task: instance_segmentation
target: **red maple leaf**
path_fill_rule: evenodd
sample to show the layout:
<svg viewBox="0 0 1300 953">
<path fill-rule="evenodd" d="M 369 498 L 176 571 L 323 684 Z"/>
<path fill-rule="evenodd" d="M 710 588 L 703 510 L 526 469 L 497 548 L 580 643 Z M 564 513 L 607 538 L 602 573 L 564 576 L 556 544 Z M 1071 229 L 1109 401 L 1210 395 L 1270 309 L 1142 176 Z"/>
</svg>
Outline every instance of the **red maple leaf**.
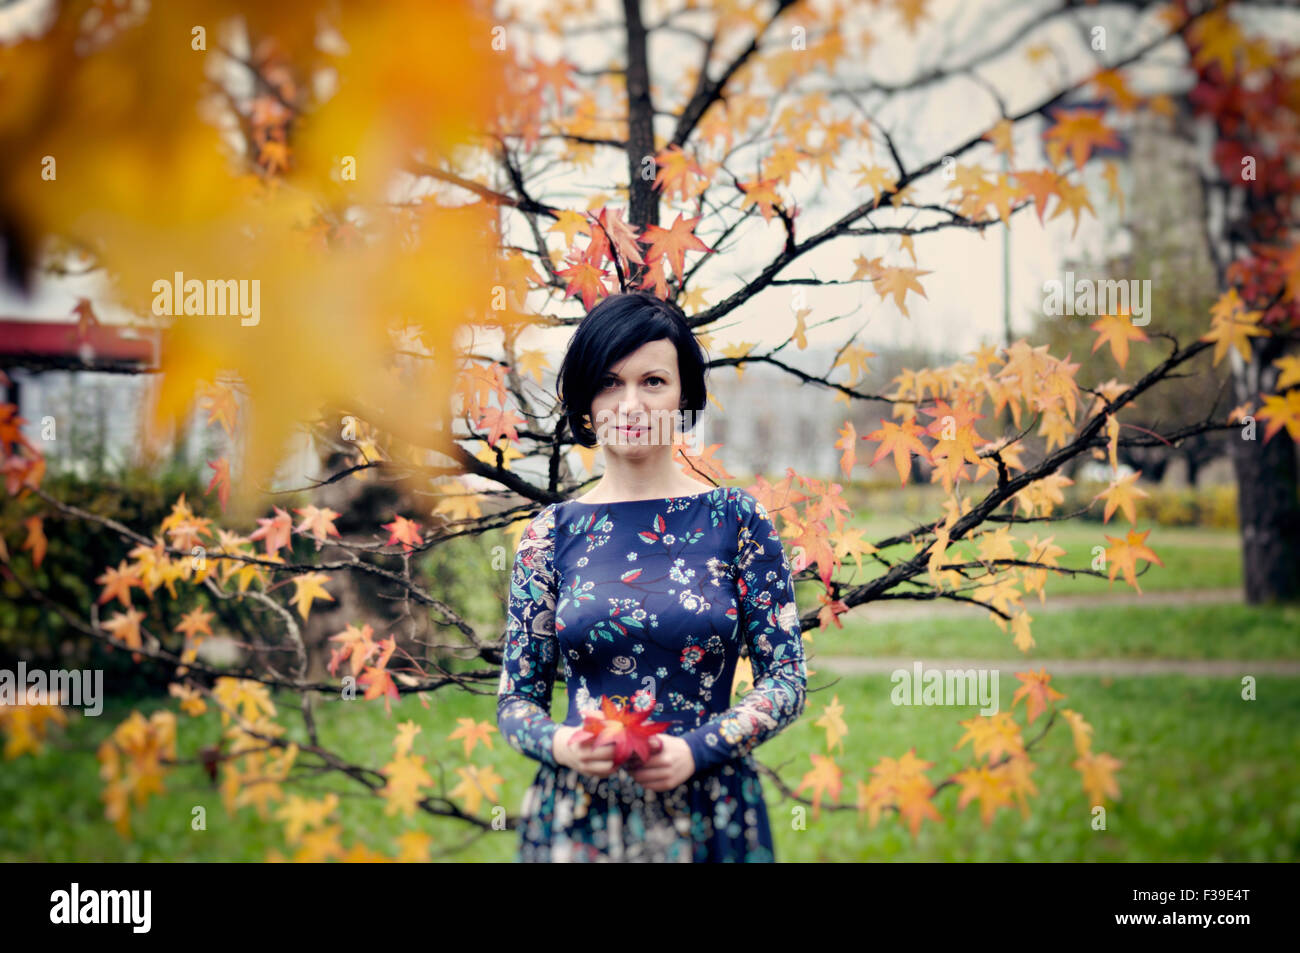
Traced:
<svg viewBox="0 0 1300 953">
<path fill-rule="evenodd" d="M 589 311 L 597 298 L 609 293 L 602 280 L 607 276 L 606 272 L 592 264 L 587 259 L 582 259 L 568 268 L 557 270 L 556 274 L 567 279 L 566 295 L 580 295 L 585 309 Z M 600 238 L 603 242 L 603 232 Z"/>
<path fill-rule="evenodd" d="M 382 524 L 382 528 L 390 530 L 390 536 L 385 545 L 404 544 L 404 550 L 409 553 L 415 547 L 424 545 L 419 524 L 400 515 L 395 515 L 394 520 L 388 524 Z"/>
<path fill-rule="evenodd" d="M 613 761 L 616 767 L 622 764 L 635 754 L 641 760 L 649 759 L 651 752 L 648 739 L 668 729 L 669 722 L 649 722 L 648 717 L 654 705 L 653 698 L 643 711 L 633 711 L 618 704 L 602 694 L 600 701 L 602 715 L 585 714 L 583 727 L 573 735 L 571 741 L 581 743 L 591 739 L 596 747 L 612 742 L 615 746 Z"/>
<path fill-rule="evenodd" d="M 230 465 L 228 457 L 223 457 L 213 462 L 206 464 L 215 471 L 211 481 L 208 486 L 206 492 L 211 494 L 215 489 L 223 513 L 227 506 L 231 489 L 230 480 Z"/>
</svg>

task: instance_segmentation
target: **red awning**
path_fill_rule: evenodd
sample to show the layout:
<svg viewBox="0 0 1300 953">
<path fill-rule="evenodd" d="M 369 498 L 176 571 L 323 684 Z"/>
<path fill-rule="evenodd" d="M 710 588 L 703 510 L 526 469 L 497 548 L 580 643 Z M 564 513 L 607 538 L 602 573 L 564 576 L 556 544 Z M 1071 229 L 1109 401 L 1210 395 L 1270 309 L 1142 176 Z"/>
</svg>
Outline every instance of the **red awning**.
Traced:
<svg viewBox="0 0 1300 953">
<path fill-rule="evenodd" d="M 0 367 L 60 368 L 94 370 L 125 370 L 156 369 L 160 357 L 161 331 L 80 321 L 36 321 L 0 318 Z"/>
</svg>

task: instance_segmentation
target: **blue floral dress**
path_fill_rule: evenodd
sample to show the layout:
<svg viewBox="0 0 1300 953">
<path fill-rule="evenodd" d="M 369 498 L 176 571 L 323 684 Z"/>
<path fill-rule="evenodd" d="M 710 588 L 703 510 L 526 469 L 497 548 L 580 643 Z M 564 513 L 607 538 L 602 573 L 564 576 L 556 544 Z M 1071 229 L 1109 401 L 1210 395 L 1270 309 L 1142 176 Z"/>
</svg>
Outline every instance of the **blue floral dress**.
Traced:
<svg viewBox="0 0 1300 953">
<path fill-rule="evenodd" d="M 559 502 L 544 507 L 522 534 L 512 573 L 497 716 L 499 729 L 512 748 L 541 763 L 521 805 L 518 861 L 772 862 L 775 858 L 766 808 L 751 750 L 798 718 L 805 706 L 806 666 L 790 567 L 776 528 L 760 501 L 740 488 L 720 487 L 691 496 L 607 503 Z M 687 741 L 697 773 L 674 789 L 658 792 L 643 788 L 625 767 L 602 779 L 556 764 L 551 747 L 559 724 L 550 718 L 553 682 L 562 662 L 569 702 L 563 725 L 581 726 L 584 712 L 598 712 L 601 694 L 642 711 L 653 703 L 649 720 L 669 723 L 668 732 Z M 747 647 L 755 685 L 735 706 L 727 707 L 742 643 Z"/>
</svg>

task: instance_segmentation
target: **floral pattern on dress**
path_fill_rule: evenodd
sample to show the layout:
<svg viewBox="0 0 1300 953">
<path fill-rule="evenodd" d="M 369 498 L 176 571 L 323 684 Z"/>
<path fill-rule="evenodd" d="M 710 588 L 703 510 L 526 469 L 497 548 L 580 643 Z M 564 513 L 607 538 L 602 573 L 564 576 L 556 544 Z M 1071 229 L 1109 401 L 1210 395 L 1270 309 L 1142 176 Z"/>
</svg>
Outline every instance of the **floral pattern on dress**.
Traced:
<svg viewBox="0 0 1300 953">
<path fill-rule="evenodd" d="M 519 860 L 773 861 L 769 824 L 752 750 L 797 719 L 805 705 L 806 667 L 790 566 L 776 528 L 760 501 L 739 488 L 718 487 L 694 496 L 597 504 L 566 501 L 545 506 L 524 529 L 512 573 L 498 705 L 498 727 L 512 748 L 540 763 L 521 810 Z M 581 725 L 583 712 L 596 710 L 601 694 L 642 709 L 654 702 L 651 716 L 688 744 L 695 762 L 695 774 L 670 792 L 647 791 L 623 768 L 606 778 L 589 777 L 555 762 L 551 747 L 558 724 L 549 717 L 553 686 L 560 663 L 570 692 L 565 725 Z M 737 704 L 727 707 L 740 652 L 748 652 L 754 686 Z"/>
</svg>

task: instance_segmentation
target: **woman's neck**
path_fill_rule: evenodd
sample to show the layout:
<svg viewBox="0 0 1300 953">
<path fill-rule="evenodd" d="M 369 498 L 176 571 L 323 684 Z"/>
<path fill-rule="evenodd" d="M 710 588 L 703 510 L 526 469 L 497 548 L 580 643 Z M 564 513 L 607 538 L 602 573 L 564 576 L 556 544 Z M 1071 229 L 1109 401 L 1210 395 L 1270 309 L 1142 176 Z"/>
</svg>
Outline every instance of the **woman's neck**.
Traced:
<svg viewBox="0 0 1300 953">
<path fill-rule="evenodd" d="M 621 460 L 607 453 L 608 460 L 604 474 L 595 487 L 582 500 L 590 502 L 609 502 L 638 499 L 667 498 L 701 492 L 709 488 L 710 484 L 686 476 L 674 462 L 670 448 L 665 453 L 634 462 Z"/>
</svg>

